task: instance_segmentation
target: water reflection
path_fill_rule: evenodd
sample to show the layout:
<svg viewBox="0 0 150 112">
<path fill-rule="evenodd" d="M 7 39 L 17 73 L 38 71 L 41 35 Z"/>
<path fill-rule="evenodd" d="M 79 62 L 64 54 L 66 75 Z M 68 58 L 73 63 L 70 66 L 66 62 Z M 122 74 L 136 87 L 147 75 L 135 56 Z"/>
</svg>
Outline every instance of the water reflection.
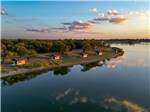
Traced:
<svg viewBox="0 0 150 112">
<path fill-rule="evenodd" d="M 107 69 L 108 68 L 116 68 L 117 65 L 122 64 L 125 59 L 125 56 L 121 56 L 117 58 L 114 58 L 106 62 Z"/>
<path fill-rule="evenodd" d="M 10 86 L 15 84 L 16 83 L 21 82 L 26 80 L 30 80 L 30 79 L 34 78 L 39 75 L 42 75 L 42 73 L 47 73 L 45 72 L 47 71 L 43 72 L 45 71 L 41 72 L 28 74 L 22 74 L 11 76 L 6 77 L 2 78 L 2 86 Z M 81 64 L 83 68 L 80 70 L 83 72 L 90 70 L 96 67 L 100 67 L 105 64 L 105 60 L 101 60 L 103 61 L 99 61 L 85 64 Z M 53 70 L 53 75 L 57 76 L 61 75 L 63 75 L 61 76 L 66 75 L 70 72 L 71 72 L 71 67 L 73 66 L 66 66 L 64 67 L 60 67 L 51 69 L 52 72 Z"/>
<path fill-rule="evenodd" d="M 10 86 L 15 84 L 16 83 L 22 82 L 23 81 L 32 79 L 39 75 L 40 75 L 46 71 L 42 71 L 40 72 L 36 73 L 38 72 L 34 72 L 30 74 L 22 74 L 11 76 L 5 77 L 1 79 L 2 86 Z"/>
<path fill-rule="evenodd" d="M 67 75 L 70 71 L 70 67 L 66 66 L 67 67 L 62 67 L 54 68 L 53 71 L 54 75 Z"/>
<path fill-rule="evenodd" d="M 83 68 L 82 67 L 81 71 L 84 72 L 88 71 L 97 67 L 100 67 L 104 65 L 106 61 L 104 60 L 100 61 L 90 63 L 82 64 L 81 64 Z"/>
<path fill-rule="evenodd" d="M 88 111 L 92 112 L 91 111 L 92 109 L 95 110 L 95 109 L 99 111 L 108 112 L 148 112 L 148 109 L 145 108 L 137 104 L 125 99 L 123 100 L 118 99 L 112 96 L 105 96 L 102 98 L 97 97 L 96 99 L 87 96 L 81 95 L 79 90 L 75 90 L 75 89 L 70 88 L 66 90 L 65 91 L 60 93 L 57 95 L 56 95 L 55 99 L 55 103 L 57 104 L 61 104 L 70 105 L 70 107 L 75 107 L 80 105 L 80 109 L 85 109 L 84 108 L 84 106 L 89 106 L 92 108 L 88 108 L 87 112 Z M 62 109 L 62 110 L 64 109 L 65 112 L 65 108 Z M 82 105 L 82 108 L 81 107 Z"/>
</svg>

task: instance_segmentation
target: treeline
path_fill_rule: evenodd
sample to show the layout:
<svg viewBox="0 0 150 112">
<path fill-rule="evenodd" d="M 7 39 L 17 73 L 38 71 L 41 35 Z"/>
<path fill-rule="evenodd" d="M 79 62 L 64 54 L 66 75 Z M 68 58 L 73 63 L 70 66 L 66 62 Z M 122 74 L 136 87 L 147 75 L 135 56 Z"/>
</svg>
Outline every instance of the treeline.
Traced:
<svg viewBox="0 0 150 112">
<path fill-rule="evenodd" d="M 74 40 L 70 39 L 62 40 L 35 40 L 17 39 L 8 40 L 6 39 L 2 39 L 1 44 L 1 55 L 2 57 L 6 57 L 10 58 L 16 56 L 34 56 L 40 53 L 44 53 L 55 52 L 64 53 L 70 51 L 74 49 L 83 49 L 84 51 L 92 49 L 96 47 L 110 47 L 110 46 L 107 42 L 103 41 L 98 41 L 93 39 L 87 40 Z"/>
<path fill-rule="evenodd" d="M 129 44 L 134 44 L 144 42 L 150 42 L 150 39 L 116 39 L 98 40 L 93 39 L 77 40 L 72 39 L 56 40 L 45 40 L 25 39 L 9 39 L 11 40 L 6 39 L 2 39 L 1 42 L 1 57 L 6 57 L 10 58 L 16 56 L 35 56 L 40 53 L 44 53 L 55 52 L 64 53 L 70 51 L 74 49 L 83 49 L 84 51 L 92 49 L 96 47 L 110 47 L 110 44 L 114 43 Z"/>
<path fill-rule="evenodd" d="M 107 41 L 109 43 L 114 43 L 127 44 L 132 44 L 130 45 L 144 42 L 150 42 L 150 39 L 107 39 L 109 40 L 104 40 Z"/>
</svg>

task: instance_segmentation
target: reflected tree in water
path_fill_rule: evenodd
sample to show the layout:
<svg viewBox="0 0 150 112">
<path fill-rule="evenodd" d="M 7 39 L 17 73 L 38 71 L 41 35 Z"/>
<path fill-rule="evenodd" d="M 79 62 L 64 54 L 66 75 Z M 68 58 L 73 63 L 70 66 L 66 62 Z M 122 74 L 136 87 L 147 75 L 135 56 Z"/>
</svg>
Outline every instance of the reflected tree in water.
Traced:
<svg viewBox="0 0 150 112">
<path fill-rule="evenodd" d="M 60 67 L 58 68 L 54 68 L 53 71 L 54 75 L 65 75 L 69 73 L 70 72 L 70 68 L 68 67 Z"/>
<path fill-rule="evenodd" d="M 41 72 L 36 72 L 28 74 L 20 74 L 12 76 L 5 77 L 1 79 L 1 82 L 2 86 L 10 86 L 23 81 L 32 79 L 39 75 L 42 75 L 40 74 L 47 72 L 45 71 L 39 71 Z M 62 68 L 57 68 L 53 69 L 54 71 L 54 75 L 66 75 L 69 71 L 70 73 L 70 71 L 69 67 L 60 67 Z"/>
<path fill-rule="evenodd" d="M 92 62 L 92 63 L 81 64 L 83 68 L 80 70 L 83 72 L 88 71 L 96 67 L 100 67 L 104 65 L 105 64 L 105 60 L 101 60 L 103 61 Z"/>
<path fill-rule="evenodd" d="M 40 74 L 46 72 L 44 71 L 40 71 L 42 72 L 38 72 L 27 74 L 20 74 L 12 76 L 5 77 L 1 79 L 1 82 L 2 86 L 10 86 L 15 84 L 19 82 L 22 82 L 23 81 L 32 79 L 39 75 L 42 75 Z"/>
</svg>

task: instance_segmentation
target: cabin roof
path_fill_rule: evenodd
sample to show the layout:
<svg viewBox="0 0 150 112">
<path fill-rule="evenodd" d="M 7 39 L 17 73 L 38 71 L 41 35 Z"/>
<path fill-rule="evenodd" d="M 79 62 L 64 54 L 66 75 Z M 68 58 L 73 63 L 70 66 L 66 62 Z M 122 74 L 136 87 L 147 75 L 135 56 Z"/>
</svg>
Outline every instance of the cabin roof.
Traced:
<svg viewBox="0 0 150 112">
<path fill-rule="evenodd" d="M 86 53 L 82 53 L 82 55 L 89 55 Z"/>
<path fill-rule="evenodd" d="M 13 61 L 17 61 L 26 60 L 26 58 L 17 57 L 12 59 Z"/>
<path fill-rule="evenodd" d="M 51 56 L 57 57 L 58 56 L 62 56 L 58 53 L 53 53 L 55 54 L 51 54 Z"/>
</svg>

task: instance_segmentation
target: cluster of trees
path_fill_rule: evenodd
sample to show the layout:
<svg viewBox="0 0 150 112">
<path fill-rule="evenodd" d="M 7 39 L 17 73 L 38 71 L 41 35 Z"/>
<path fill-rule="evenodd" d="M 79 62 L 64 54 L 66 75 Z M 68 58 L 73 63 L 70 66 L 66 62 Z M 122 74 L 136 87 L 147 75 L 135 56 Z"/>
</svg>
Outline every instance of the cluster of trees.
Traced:
<svg viewBox="0 0 150 112">
<path fill-rule="evenodd" d="M 121 44 L 119 43 L 124 44 L 130 44 L 130 45 L 139 43 L 144 42 L 150 42 L 150 39 L 107 39 L 109 40 L 104 40 L 110 43 L 118 43 Z"/>
<path fill-rule="evenodd" d="M 38 53 L 42 53 L 55 52 L 64 53 L 68 51 L 70 51 L 74 49 L 78 49 L 89 50 L 95 48 L 97 45 L 97 47 L 101 46 L 105 47 L 110 45 L 105 42 L 106 41 L 98 41 L 93 39 L 87 40 L 74 40 L 70 39 L 62 40 L 35 40 L 17 39 L 11 40 L 3 39 L 1 42 L 1 56 L 4 57 L 8 57 L 10 58 L 16 56 L 34 56 L 38 54 Z"/>
</svg>

